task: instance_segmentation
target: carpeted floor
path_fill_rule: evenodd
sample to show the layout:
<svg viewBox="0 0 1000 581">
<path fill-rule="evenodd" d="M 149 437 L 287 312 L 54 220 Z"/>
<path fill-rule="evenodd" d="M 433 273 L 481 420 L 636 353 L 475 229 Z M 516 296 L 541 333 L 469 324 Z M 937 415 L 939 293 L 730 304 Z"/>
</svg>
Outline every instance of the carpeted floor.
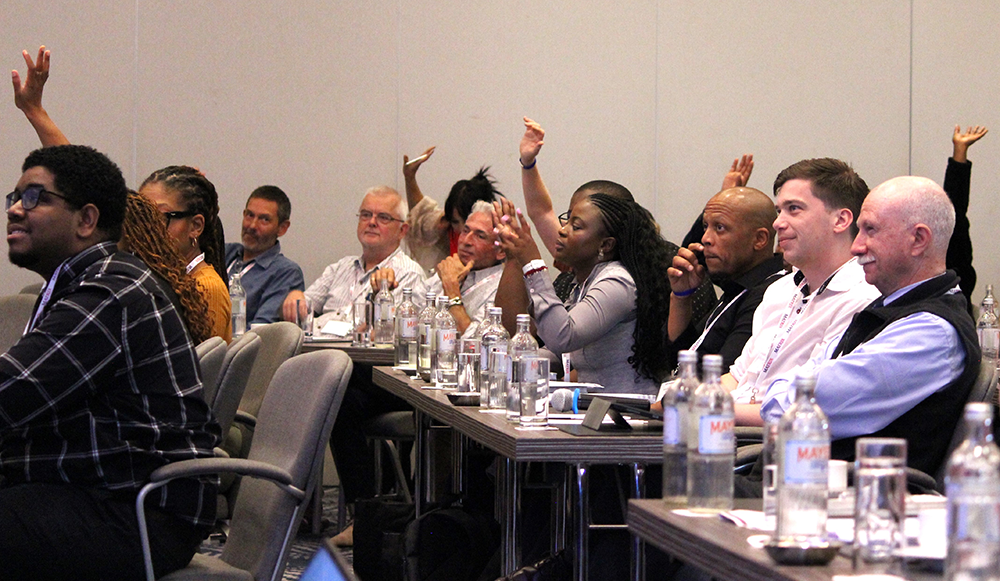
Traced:
<svg viewBox="0 0 1000 581">
<path fill-rule="evenodd" d="M 302 572 L 308 564 L 322 539 L 331 537 L 337 533 L 337 511 L 338 487 L 325 487 L 323 498 L 323 519 L 324 527 L 322 532 L 319 536 L 313 535 L 308 527 L 302 527 L 289 553 L 289 559 L 283 577 L 285 581 L 298 580 Z M 198 552 L 210 555 L 219 555 L 222 551 L 222 545 L 217 541 L 208 538 L 202 545 Z M 341 552 L 345 557 L 347 562 L 353 565 L 353 552 L 351 547 L 341 548 Z"/>
</svg>

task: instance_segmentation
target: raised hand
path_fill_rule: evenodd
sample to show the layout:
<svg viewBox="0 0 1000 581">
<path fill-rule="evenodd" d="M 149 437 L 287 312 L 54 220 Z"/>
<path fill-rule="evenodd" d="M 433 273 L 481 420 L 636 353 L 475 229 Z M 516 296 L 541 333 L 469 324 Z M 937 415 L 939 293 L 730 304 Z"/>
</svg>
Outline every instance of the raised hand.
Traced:
<svg viewBox="0 0 1000 581">
<path fill-rule="evenodd" d="M 960 125 L 956 125 L 954 131 L 952 139 L 953 143 L 953 157 L 956 162 L 963 163 L 967 161 L 967 151 L 970 146 L 988 133 L 988 129 L 984 126 L 971 126 L 962 134 Z"/>
<path fill-rule="evenodd" d="M 408 156 L 404 154 L 403 159 L 403 170 L 404 178 L 411 178 L 415 176 L 420 166 L 429 159 L 436 149 L 436 146 L 432 146 L 426 150 L 419 156 L 411 161 Z"/>
<path fill-rule="evenodd" d="M 734 159 L 729 171 L 724 177 L 722 185 L 722 190 L 737 187 L 742 187 L 746 185 L 752 173 L 754 165 L 753 158 L 753 154 L 745 154 L 740 158 Z"/>
<path fill-rule="evenodd" d="M 704 280 L 706 273 L 705 267 L 699 263 L 696 253 L 704 251 L 704 246 L 699 243 L 691 243 L 688 248 L 680 248 L 673 259 L 671 267 L 667 269 L 667 275 L 673 293 L 682 293 L 699 287 Z"/>
<path fill-rule="evenodd" d="M 44 85 L 49 75 L 50 53 L 44 46 L 39 47 L 37 61 L 33 61 L 27 50 L 21 52 L 27 66 L 25 78 L 23 84 L 17 70 L 12 70 L 12 80 L 15 105 L 27 114 L 42 109 L 42 97 Z"/>
<path fill-rule="evenodd" d="M 544 131 L 538 123 L 527 117 L 523 117 L 525 128 L 525 132 L 520 143 L 519 151 L 520 155 L 520 163 L 524 166 L 530 166 L 534 161 L 541 148 L 544 143 Z"/>
<path fill-rule="evenodd" d="M 519 210 L 509 211 L 513 206 L 509 201 L 503 200 L 505 204 L 510 204 L 509 208 L 503 208 L 500 202 L 494 202 L 494 220 L 495 226 L 494 230 L 498 237 L 496 244 L 504 250 L 507 257 L 516 260 L 522 267 L 532 260 L 542 258 L 531 234 L 531 230 L 527 220 Z"/>
</svg>

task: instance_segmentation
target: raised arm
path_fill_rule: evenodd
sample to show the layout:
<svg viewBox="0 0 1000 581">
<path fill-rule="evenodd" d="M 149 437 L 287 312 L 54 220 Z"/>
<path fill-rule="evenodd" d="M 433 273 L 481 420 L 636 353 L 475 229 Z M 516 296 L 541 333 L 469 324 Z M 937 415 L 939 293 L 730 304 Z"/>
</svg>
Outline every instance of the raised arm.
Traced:
<svg viewBox="0 0 1000 581">
<path fill-rule="evenodd" d="M 959 125 L 955 125 L 954 131 L 952 139 L 953 143 L 953 158 L 956 162 L 963 163 L 967 162 L 967 151 L 970 146 L 988 133 L 988 129 L 984 126 L 970 126 L 963 134 Z"/>
<path fill-rule="evenodd" d="M 549 192 L 543 182 L 537 166 L 537 156 L 544 142 L 544 131 L 540 125 L 528 117 L 524 117 L 525 131 L 520 144 L 519 150 L 522 169 L 522 186 L 527 214 L 534 225 L 541 240 L 550 253 L 554 253 L 560 225 Z"/>
<path fill-rule="evenodd" d="M 403 168 L 404 182 L 406 195 L 409 208 L 414 208 L 424 197 L 420 189 L 416 180 L 416 175 L 419 168 L 434 152 L 437 146 L 432 146 L 422 154 L 411 161 L 407 155 L 403 155 Z"/>
<path fill-rule="evenodd" d="M 734 159 L 729 172 L 724 177 L 722 184 L 722 191 L 734 187 L 741 187 L 746 186 L 754 168 L 753 154 L 745 154 L 740 158 Z"/>
<path fill-rule="evenodd" d="M 960 286 L 966 298 L 969 312 L 974 312 L 971 298 L 975 290 L 977 276 L 973 263 L 973 251 L 968 214 L 970 198 L 971 164 L 967 157 L 968 147 L 986 135 L 988 130 L 982 126 L 971 126 L 963 133 L 960 126 L 956 125 L 952 136 L 953 146 L 953 155 L 947 164 L 943 187 L 954 207 L 956 215 L 956 222 L 949 244 L 946 260 L 947 268 L 954 270 L 960 276 Z"/>
<path fill-rule="evenodd" d="M 43 147 L 69 144 L 69 141 L 52 120 L 42 105 L 42 97 L 44 85 L 49 75 L 50 53 L 43 45 L 39 49 L 37 61 L 33 61 L 27 50 L 21 52 L 27 66 L 26 75 L 23 84 L 17 70 L 11 70 L 15 104 L 24 114 L 35 130 Z"/>
</svg>

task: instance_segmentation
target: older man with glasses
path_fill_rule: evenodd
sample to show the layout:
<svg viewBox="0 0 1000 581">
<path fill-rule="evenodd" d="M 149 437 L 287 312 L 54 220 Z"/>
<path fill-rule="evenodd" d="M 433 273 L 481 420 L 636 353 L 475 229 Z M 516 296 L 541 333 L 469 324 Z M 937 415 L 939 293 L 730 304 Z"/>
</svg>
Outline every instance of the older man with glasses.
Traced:
<svg viewBox="0 0 1000 581">
<path fill-rule="evenodd" d="M 401 301 L 402 287 L 418 288 L 425 277 L 422 268 L 401 250 L 400 245 L 409 227 L 406 221 L 408 211 L 405 199 L 395 190 L 387 186 L 375 186 L 366 192 L 358 212 L 357 236 L 362 248 L 361 256 L 348 256 L 327 267 L 321 276 L 304 291 L 293 290 L 287 294 L 282 309 L 285 320 L 296 321 L 296 301 L 308 297 L 312 302 L 314 313 L 326 319 L 348 319 L 354 301 L 371 291 L 370 278 L 375 271 L 391 268 L 394 272 L 398 286 L 393 292 L 397 303 Z"/>
</svg>

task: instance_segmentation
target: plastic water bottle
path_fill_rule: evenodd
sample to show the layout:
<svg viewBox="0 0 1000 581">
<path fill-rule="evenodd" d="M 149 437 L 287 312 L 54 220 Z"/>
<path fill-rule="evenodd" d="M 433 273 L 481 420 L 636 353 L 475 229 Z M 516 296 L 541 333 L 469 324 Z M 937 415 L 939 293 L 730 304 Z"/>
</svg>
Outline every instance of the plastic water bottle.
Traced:
<svg viewBox="0 0 1000 581">
<path fill-rule="evenodd" d="M 703 381 L 694 392 L 690 405 L 687 448 L 687 487 L 688 507 L 692 510 L 718 512 L 732 509 L 733 503 L 735 448 L 735 428 L 734 405 L 732 397 L 722 386 L 720 381 L 722 357 L 718 355 L 704 355 L 703 360 Z"/>
<path fill-rule="evenodd" d="M 987 285 L 986 295 L 981 304 L 980 314 L 977 324 L 977 331 L 984 361 L 989 360 L 994 362 L 997 360 L 1000 348 L 1000 326 L 997 315 L 995 311 L 995 300 L 992 291 L 992 285 Z"/>
<path fill-rule="evenodd" d="M 437 297 L 437 305 L 439 309 L 434 318 L 433 329 L 436 354 L 433 366 L 435 373 L 435 384 L 440 388 L 457 386 L 457 350 L 458 344 L 456 321 L 449 311 L 449 297 L 442 295 Z"/>
<path fill-rule="evenodd" d="M 418 351 L 417 338 L 419 312 L 412 300 L 412 288 L 404 288 L 402 292 L 403 300 L 396 310 L 395 357 L 396 366 L 405 365 L 415 365 Z"/>
<path fill-rule="evenodd" d="M 965 408 L 964 419 L 966 438 L 950 457 L 946 470 L 947 516 L 948 543 L 945 570 L 945 578 L 951 580 L 993 580 L 1000 577 L 1000 452 L 993 440 L 992 430 L 994 418 L 990 403 L 968 403 Z"/>
<path fill-rule="evenodd" d="M 690 399 L 699 384 L 697 372 L 698 352 L 693 350 L 682 350 L 678 355 L 680 375 L 677 379 L 670 382 L 661 401 L 663 405 L 663 452 L 664 458 L 663 469 L 662 496 L 665 502 L 672 503 L 685 502 L 687 497 L 687 428 L 690 409 Z"/>
<path fill-rule="evenodd" d="M 231 315 L 232 337 L 234 340 L 245 334 L 247 328 L 246 313 L 246 293 L 241 284 L 242 268 L 242 261 L 237 261 L 233 266 L 233 272 L 230 279 L 229 286 L 229 293 L 231 301 Z"/>
<path fill-rule="evenodd" d="M 480 378 L 481 400 L 481 407 L 488 407 L 494 409 L 500 409 L 504 407 L 504 395 L 498 392 L 498 381 L 496 375 L 490 365 L 490 354 L 496 352 L 507 353 L 510 336 L 501 323 L 502 307 L 490 307 L 488 320 L 481 339 L 481 354 L 480 361 L 481 371 Z"/>
<path fill-rule="evenodd" d="M 510 341 L 509 345 L 512 367 L 512 379 L 507 386 L 506 403 L 506 412 L 505 416 L 508 421 L 519 422 L 521 405 L 520 390 L 520 380 L 518 376 L 518 363 L 524 355 L 536 355 L 538 351 L 538 343 L 532 335 L 530 329 L 530 316 L 526 314 L 518 314 L 516 318 L 517 324 L 517 331 Z"/>
<path fill-rule="evenodd" d="M 816 379 L 815 370 L 805 369 L 799 372 L 795 380 L 796 400 L 783 415 L 779 423 L 777 449 L 778 463 L 775 539 L 802 543 L 819 542 L 826 539 L 827 504 L 828 496 L 828 472 L 831 436 L 827 418 L 815 401 Z"/>
<path fill-rule="evenodd" d="M 381 279 L 379 286 L 379 290 L 374 299 L 374 331 L 372 339 L 375 347 L 393 347 L 395 340 L 395 313 L 396 309 L 393 296 L 388 287 L 388 279 Z"/>
<path fill-rule="evenodd" d="M 421 312 L 418 318 L 418 363 L 417 367 L 419 375 L 423 381 L 427 382 L 431 381 L 433 338 L 431 332 L 434 317 L 437 311 L 435 303 L 436 292 L 431 291 L 426 293 L 426 306 Z"/>
</svg>

